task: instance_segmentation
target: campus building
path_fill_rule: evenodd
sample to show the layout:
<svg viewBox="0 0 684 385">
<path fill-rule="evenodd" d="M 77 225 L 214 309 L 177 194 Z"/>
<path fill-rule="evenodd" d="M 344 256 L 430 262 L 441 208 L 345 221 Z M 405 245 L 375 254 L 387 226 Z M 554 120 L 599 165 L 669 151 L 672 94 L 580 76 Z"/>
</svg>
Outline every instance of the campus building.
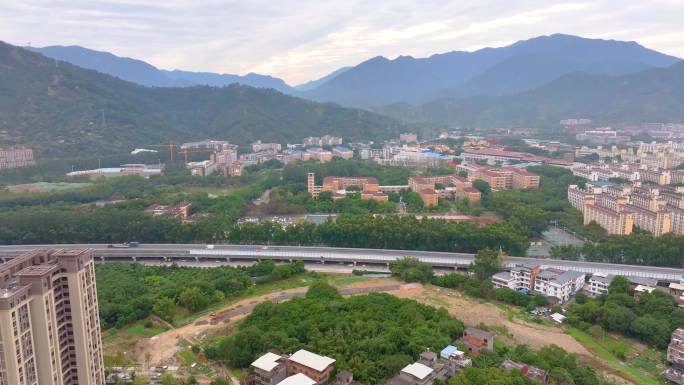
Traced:
<svg viewBox="0 0 684 385">
<path fill-rule="evenodd" d="M 496 168 L 487 167 L 476 164 L 470 164 L 466 165 L 458 165 L 457 170 L 466 172 L 468 181 L 473 182 L 478 179 L 487 182 L 492 190 L 523 189 L 538 189 L 540 185 L 540 179 L 539 175 L 534 174 L 524 169 L 512 167 Z"/>
<path fill-rule="evenodd" d="M 449 192 L 453 193 L 454 197 L 459 198 L 466 198 L 472 203 L 479 203 L 481 199 L 481 195 L 480 191 L 472 187 L 472 183 L 466 178 L 455 175 L 438 175 L 436 176 L 413 176 L 408 179 L 408 188 L 419 194 L 425 206 L 433 206 L 438 204 L 438 198 L 442 195 L 446 195 Z M 441 190 L 442 194 L 437 191 L 437 184 L 447 188 Z"/>
<path fill-rule="evenodd" d="M 6 169 L 10 169 L 33 166 L 36 164 L 34 158 L 32 149 L 23 147 L 14 147 L 6 149 L 0 149 L 0 170 Z"/>
<path fill-rule="evenodd" d="M 315 185 L 315 177 L 314 173 L 309 173 L 307 177 L 307 190 L 315 199 L 322 192 L 331 192 L 334 198 L 341 198 L 346 196 L 348 189 L 352 187 L 358 188 L 362 199 L 379 201 L 384 202 L 388 202 L 388 196 L 385 192 L 381 191 L 380 186 L 376 178 L 372 177 L 344 177 L 328 176 L 324 177 L 322 186 Z"/>
<path fill-rule="evenodd" d="M 0 266 L 0 385 L 104 385 L 105 381 L 94 265 L 91 249 L 36 249 L 14 258 Z"/>
</svg>

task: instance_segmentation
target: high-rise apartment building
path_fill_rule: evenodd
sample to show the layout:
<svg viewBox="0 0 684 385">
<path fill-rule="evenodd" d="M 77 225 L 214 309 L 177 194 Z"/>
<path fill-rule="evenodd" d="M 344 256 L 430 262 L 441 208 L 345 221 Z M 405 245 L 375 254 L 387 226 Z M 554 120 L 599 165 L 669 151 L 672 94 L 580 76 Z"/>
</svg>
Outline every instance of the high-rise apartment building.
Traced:
<svg viewBox="0 0 684 385">
<path fill-rule="evenodd" d="M 0 265 L 0 385 L 101 385 L 105 383 L 94 265 L 91 249 L 36 249 L 14 258 Z"/>
</svg>

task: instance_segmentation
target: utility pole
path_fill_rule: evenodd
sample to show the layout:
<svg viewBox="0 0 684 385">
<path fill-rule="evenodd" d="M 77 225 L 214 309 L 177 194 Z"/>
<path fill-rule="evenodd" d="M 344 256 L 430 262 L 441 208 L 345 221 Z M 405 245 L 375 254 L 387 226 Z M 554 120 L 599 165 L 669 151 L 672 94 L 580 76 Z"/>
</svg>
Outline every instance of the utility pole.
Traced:
<svg viewBox="0 0 684 385">
<path fill-rule="evenodd" d="M 101 124 L 102 128 L 105 128 L 106 126 L 105 113 L 104 108 L 101 112 Z"/>
</svg>

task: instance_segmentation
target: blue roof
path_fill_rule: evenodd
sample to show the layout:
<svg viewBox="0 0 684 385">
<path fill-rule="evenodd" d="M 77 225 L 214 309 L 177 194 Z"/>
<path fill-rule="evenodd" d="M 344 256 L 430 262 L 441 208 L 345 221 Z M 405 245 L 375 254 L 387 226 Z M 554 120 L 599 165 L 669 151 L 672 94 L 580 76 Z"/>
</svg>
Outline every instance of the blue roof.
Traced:
<svg viewBox="0 0 684 385">
<path fill-rule="evenodd" d="M 439 158 L 443 158 L 446 157 L 446 156 L 440 153 L 437 153 L 430 151 L 426 152 L 424 152 L 423 155 L 427 157 Z"/>
<path fill-rule="evenodd" d="M 458 348 L 452 345 L 448 345 L 440 352 L 440 356 L 444 358 L 448 358 L 450 357 L 457 352 L 458 352 Z"/>
<path fill-rule="evenodd" d="M 350 151 L 349 148 L 348 148 L 344 146 L 338 146 L 334 147 L 334 150 L 341 151 Z"/>
</svg>

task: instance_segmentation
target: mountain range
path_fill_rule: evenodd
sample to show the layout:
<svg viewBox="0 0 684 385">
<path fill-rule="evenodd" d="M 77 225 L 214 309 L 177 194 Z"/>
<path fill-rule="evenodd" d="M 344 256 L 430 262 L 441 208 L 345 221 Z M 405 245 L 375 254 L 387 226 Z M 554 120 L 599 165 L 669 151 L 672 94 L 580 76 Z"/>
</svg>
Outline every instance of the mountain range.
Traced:
<svg viewBox="0 0 684 385">
<path fill-rule="evenodd" d="M 362 63 L 311 90 L 302 95 L 313 100 L 337 102 L 343 105 L 371 107 L 398 103 L 421 104 L 449 96 L 503 95 L 526 91 L 541 86 L 562 76 L 575 72 L 604 75 L 619 75 L 637 72 L 651 68 L 667 67 L 681 60 L 649 49 L 634 42 L 580 38 L 572 35 L 555 34 L 524 40 L 502 48 L 486 48 L 471 52 L 457 51 L 433 55 L 426 58 L 414 58 L 410 56 L 401 56 L 393 60 L 382 57 L 376 57 Z"/>
<path fill-rule="evenodd" d="M 591 118 L 597 124 L 604 125 L 646 122 L 684 122 L 684 62 L 680 61 L 668 67 L 648 69 L 644 71 L 617 76 L 599 75 L 579 72 L 565 75 L 538 88 L 510 95 L 459 97 L 442 98 L 419 106 L 399 103 L 378 108 L 377 112 L 408 122 L 430 122 L 434 124 L 454 125 L 469 127 L 555 127 L 560 119 L 578 117 Z"/>
<path fill-rule="evenodd" d="M 274 90 L 257 88 L 236 84 L 223 87 L 196 86 L 186 87 L 146 87 L 95 71 L 83 68 L 0 42 L 0 138 L 4 139 L 0 145 L 20 143 L 31 146 L 43 157 L 89 156 L 127 151 L 147 145 L 205 139 L 226 139 L 241 145 L 260 139 L 267 141 L 298 142 L 305 136 L 330 134 L 343 136 L 347 139 L 380 139 L 396 136 L 402 127 L 397 121 L 368 111 L 346 108 L 333 104 L 323 104 L 286 95 Z"/>
<path fill-rule="evenodd" d="M 252 73 L 243 76 L 230 74 L 223 74 L 207 72 L 196 72 L 176 70 L 165 70 L 157 68 L 141 60 L 117 56 L 111 53 L 93 50 L 79 46 L 48 46 L 43 48 L 31 47 L 24 47 L 27 49 L 53 59 L 64 61 L 86 69 L 91 69 L 120 78 L 120 79 L 146 86 L 165 87 L 184 87 L 200 85 L 219 87 L 235 83 L 260 88 L 271 88 L 284 93 L 291 93 L 295 91 L 281 79 L 269 76 Z"/>
<path fill-rule="evenodd" d="M 419 58 L 400 56 L 392 60 L 379 56 L 350 67 L 343 67 L 321 78 L 292 87 L 281 79 L 253 73 L 243 76 L 205 72 L 173 71 L 162 70 L 142 61 L 113 55 L 76 46 L 54 46 L 30 49 L 49 57 L 69 62 L 81 67 L 95 70 L 146 86 L 175 87 L 198 85 L 221 86 L 235 83 L 261 88 L 271 88 L 284 93 L 317 101 L 332 102 L 347 106 L 378 107 L 399 103 L 418 105 L 450 97 L 493 96 L 509 95 L 534 89 L 567 75 L 577 72 L 598 75 L 618 76 L 671 65 L 681 60 L 644 47 L 635 42 L 583 38 L 564 34 L 556 34 L 523 40 L 501 48 L 485 48 L 471 52 L 455 51 Z"/>
</svg>

